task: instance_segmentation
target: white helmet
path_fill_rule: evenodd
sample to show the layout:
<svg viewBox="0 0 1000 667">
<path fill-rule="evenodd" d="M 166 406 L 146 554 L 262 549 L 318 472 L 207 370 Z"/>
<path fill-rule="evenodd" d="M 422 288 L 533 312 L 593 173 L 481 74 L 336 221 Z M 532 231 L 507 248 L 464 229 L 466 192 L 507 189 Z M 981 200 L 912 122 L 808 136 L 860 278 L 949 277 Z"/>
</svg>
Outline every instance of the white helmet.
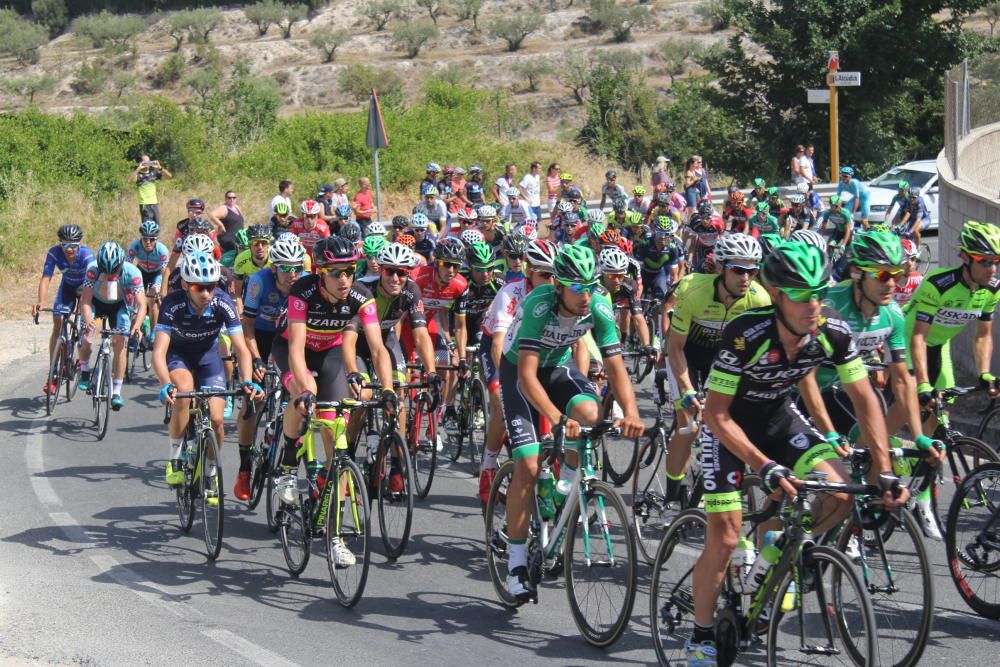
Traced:
<svg viewBox="0 0 1000 667">
<path fill-rule="evenodd" d="M 411 226 L 416 229 L 424 229 L 428 228 L 429 223 L 429 219 L 426 214 L 421 212 L 417 212 L 413 214 L 411 221 Z"/>
<path fill-rule="evenodd" d="M 479 207 L 477 212 L 474 208 L 477 218 L 492 218 L 497 216 L 497 211 L 495 207 L 491 205 L 483 205 Z"/>
<path fill-rule="evenodd" d="M 598 261 L 602 272 L 613 274 L 622 274 L 626 272 L 629 266 L 629 258 L 622 250 L 617 247 L 605 247 L 599 254 Z"/>
<path fill-rule="evenodd" d="M 383 237 L 386 233 L 386 230 L 384 226 L 381 222 L 377 221 L 372 221 L 367 227 L 365 231 L 365 236 L 382 235 Z"/>
<path fill-rule="evenodd" d="M 804 181 L 797 184 L 796 189 L 799 194 L 805 195 L 809 190 L 809 184 Z"/>
<path fill-rule="evenodd" d="M 554 270 L 554 261 L 558 251 L 557 246 L 550 241 L 543 239 L 536 239 L 527 243 L 525 254 L 525 258 L 528 265 L 535 268 Z"/>
<path fill-rule="evenodd" d="M 593 210 L 588 212 L 588 220 L 589 224 L 597 223 L 602 225 L 606 224 L 606 216 L 602 210 L 598 209 Z"/>
<path fill-rule="evenodd" d="M 563 213 L 572 212 L 572 205 L 569 201 L 563 200 L 558 203 L 557 208 L 558 211 Z"/>
<path fill-rule="evenodd" d="M 270 248 L 269 255 L 271 263 L 284 264 L 303 264 L 305 256 L 305 250 L 297 238 L 294 239 L 285 237 L 275 241 Z"/>
<path fill-rule="evenodd" d="M 522 225 L 514 232 L 520 234 L 529 240 L 534 240 L 538 238 L 538 231 L 535 225 L 526 223 Z"/>
<path fill-rule="evenodd" d="M 740 232 L 719 238 L 714 248 L 714 257 L 717 262 L 722 262 L 734 260 L 749 260 L 758 263 L 762 260 L 762 250 L 760 244 L 751 236 Z"/>
<path fill-rule="evenodd" d="M 210 255 L 214 253 L 215 246 L 214 242 L 209 236 L 201 234 L 189 234 L 184 240 L 182 246 L 182 253 L 186 256 L 199 252 L 206 253 Z"/>
<path fill-rule="evenodd" d="M 509 198 L 511 197 L 520 198 L 521 194 L 517 188 L 511 187 L 506 190 L 505 195 Z"/>
<path fill-rule="evenodd" d="M 181 277 L 185 282 L 204 284 L 217 283 L 221 277 L 221 266 L 217 260 L 209 254 L 201 252 L 195 252 L 185 257 L 181 266 Z"/>
<path fill-rule="evenodd" d="M 817 231 L 802 229 L 792 232 L 789 240 L 802 242 L 820 249 L 825 254 L 827 251 L 827 241 L 825 237 Z"/>
<path fill-rule="evenodd" d="M 485 237 L 481 231 L 474 229 L 466 229 L 461 232 L 460 237 L 461 241 L 467 245 L 465 246 L 471 246 L 472 244 L 485 241 Z"/>
<path fill-rule="evenodd" d="M 790 204 L 801 204 L 805 203 L 805 198 L 803 194 L 796 193 L 790 196 Z"/>
<path fill-rule="evenodd" d="M 391 243 L 384 246 L 379 252 L 377 259 L 377 263 L 381 266 L 392 266 L 413 269 L 417 264 L 417 258 L 414 252 L 408 247 L 400 243 Z"/>
<path fill-rule="evenodd" d="M 479 217 L 475 209 L 471 209 L 459 208 L 457 215 L 458 220 L 477 220 Z"/>
</svg>

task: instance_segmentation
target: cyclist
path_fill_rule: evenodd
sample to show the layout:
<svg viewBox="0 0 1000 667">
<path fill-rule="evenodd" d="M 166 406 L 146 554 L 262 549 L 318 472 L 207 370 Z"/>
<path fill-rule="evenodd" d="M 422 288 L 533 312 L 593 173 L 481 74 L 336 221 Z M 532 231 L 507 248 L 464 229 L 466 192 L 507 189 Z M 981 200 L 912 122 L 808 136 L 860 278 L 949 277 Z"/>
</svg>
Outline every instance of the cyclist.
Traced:
<svg viewBox="0 0 1000 667">
<path fill-rule="evenodd" d="M 894 218 L 891 223 L 893 229 L 901 238 L 912 239 L 919 249 L 921 241 L 921 231 L 928 223 L 930 219 L 927 207 L 921 196 L 918 188 L 912 187 L 908 190 L 906 202 L 899 207 Z"/>
<path fill-rule="evenodd" d="M 767 202 L 771 210 L 777 213 L 783 208 L 780 193 L 780 189 L 776 186 L 770 186 L 767 191 Z"/>
<path fill-rule="evenodd" d="M 222 255 L 221 249 L 218 245 L 216 234 L 210 221 L 203 216 L 198 215 L 190 219 L 182 221 L 179 225 L 175 237 L 168 268 L 170 272 L 174 272 L 182 255 L 183 244 L 187 238 L 197 235 L 203 235 L 210 239 L 213 244 L 212 256 L 219 261 Z"/>
<path fill-rule="evenodd" d="M 356 278 L 357 281 L 365 286 L 370 290 L 373 290 L 381 275 L 380 266 L 378 259 L 380 252 L 388 243 L 383 236 L 374 235 L 366 237 L 363 242 L 361 251 L 363 258 L 359 263 Z"/>
<path fill-rule="evenodd" d="M 412 210 L 413 214 L 420 213 L 424 214 L 430 222 L 436 224 L 441 236 L 445 236 L 448 230 L 448 213 L 446 203 L 438 198 L 439 192 L 436 187 L 428 187 L 423 194 L 423 198 Z"/>
<path fill-rule="evenodd" d="M 790 203 L 789 207 L 780 209 L 780 226 L 783 237 L 788 238 L 793 232 L 801 230 L 810 230 L 816 225 L 816 216 L 814 212 L 805 206 L 805 198 L 802 194 L 795 193 L 790 196 Z"/>
<path fill-rule="evenodd" d="M 507 204 L 501 208 L 499 215 L 500 219 L 509 225 L 511 229 L 518 227 L 530 222 L 537 222 L 533 212 L 527 202 L 521 199 L 521 194 L 518 188 L 513 187 L 506 190 Z"/>
<path fill-rule="evenodd" d="M 273 202 L 274 212 L 272 216 L 269 220 L 270 232 L 270 236 L 273 240 L 282 233 L 292 232 L 291 228 L 294 220 L 291 214 L 291 207 L 284 201 Z"/>
<path fill-rule="evenodd" d="M 167 284 L 166 277 L 170 257 L 169 252 L 165 245 L 159 242 L 160 226 L 154 221 L 148 220 L 141 223 L 139 230 L 140 238 L 129 244 L 127 251 L 127 260 L 139 268 L 143 281 L 150 321 L 155 324 L 158 318 L 158 308 L 160 300 L 166 295 Z"/>
<path fill-rule="evenodd" d="M 636 185 L 632 191 L 632 197 L 625 200 L 625 207 L 621 210 L 628 210 L 637 211 L 642 214 L 647 213 L 651 205 L 651 199 L 646 196 L 646 191 L 645 187 L 641 185 Z M 621 199 L 616 197 L 613 201 L 613 205 Z M 618 208 L 613 209 L 617 212 Z"/>
<path fill-rule="evenodd" d="M 184 257 L 197 252 L 212 255 L 216 245 L 209 236 L 198 234 L 191 234 L 184 240 L 181 250 L 181 264 Z M 170 272 L 167 279 L 167 293 L 171 292 L 182 288 L 180 269 L 180 263 L 175 270 Z M 225 267 L 221 267 L 218 288 L 231 294 L 231 278 Z"/>
<path fill-rule="evenodd" d="M 670 322 L 667 343 L 667 374 L 678 426 L 685 427 L 690 424 L 691 416 L 702 409 L 696 393 L 704 388 L 725 326 L 745 310 L 771 305 L 771 298 L 763 287 L 755 281 L 762 258 L 762 250 L 757 240 L 747 234 L 733 233 L 719 240 L 714 249 L 714 261 L 721 266 L 718 275 L 697 273 L 684 276 L 671 297 L 674 309 Z M 685 475 L 695 434 L 681 434 L 676 429 L 669 444 L 666 469 L 667 479 L 667 503 L 675 503 L 680 500 L 681 482 Z M 660 388 L 660 403 L 667 401 Z"/>
<path fill-rule="evenodd" d="M 412 216 L 411 223 L 412 233 L 415 239 L 413 250 L 423 256 L 425 260 L 429 260 L 433 254 L 437 241 L 432 234 L 428 231 L 429 221 L 426 215 L 418 212 Z M 460 211 L 459 215 L 460 219 L 462 214 Z"/>
<path fill-rule="evenodd" d="M 665 216 L 672 217 L 680 223 L 681 217 L 681 213 L 687 205 L 682 203 L 679 209 L 671 197 L 671 193 L 665 192 L 657 192 L 654 198 L 654 203 L 650 205 L 645 218 L 646 224 L 651 225 L 661 216 Z"/>
<path fill-rule="evenodd" d="M 143 280 L 139 269 L 134 265 L 126 262 L 125 251 L 114 241 L 107 241 L 99 247 L 95 260 L 88 265 L 80 297 L 80 308 L 86 328 L 90 331 L 95 331 L 95 318 L 100 317 L 110 324 L 109 328 L 128 330 L 130 339 L 141 329 L 146 313 L 146 303 L 143 290 Z M 111 408 L 117 412 L 124 405 L 121 390 L 126 368 L 126 353 L 125 340 L 121 337 L 114 337 L 111 342 L 112 352 L 112 387 Z M 80 390 L 88 390 L 90 378 L 90 357 L 81 354 L 81 375 L 78 385 Z"/>
<path fill-rule="evenodd" d="M 93 251 L 82 245 L 83 231 L 79 225 L 71 223 L 60 226 L 57 233 L 59 244 L 50 248 L 47 253 L 38 287 L 36 303 L 32 307 L 32 317 L 37 317 L 44 303 L 47 299 L 48 288 L 57 267 L 62 275 L 53 306 L 53 326 L 49 342 L 49 364 L 51 368 L 53 352 L 61 331 L 63 317 L 58 311 L 64 309 L 75 310 L 89 264 L 94 260 Z M 83 340 L 81 346 L 81 358 L 90 358 L 90 346 Z M 46 394 L 55 390 L 55 384 L 47 385 L 42 389 Z"/>
<path fill-rule="evenodd" d="M 472 344 L 478 344 L 483 321 L 498 292 L 506 284 L 503 280 L 496 277 L 495 268 L 497 260 L 494 250 L 490 244 L 484 241 L 469 245 L 466 256 L 466 264 L 469 268 L 468 289 L 465 308 L 466 318 L 467 340 Z"/>
<path fill-rule="evenodd" d="M 753 181 L 753 186 L 748 197 L 749 203 L 753 208 L 758 203 L 767 201 L 767 187 L 765 179 L 757 177 Z"/>
<path fill-rule="evenodd" d="M 909 303 L 913 294 L 922 282 L 924 277 L 917 269 L 917 263 L 919 256 L 919 251 L 913 241 L 909 239 L 902 239 L 901 243 L 903 250 L 904 259 L 906 263 L 906 281 L 896 284 L 896 289 L 894 293 L 894 298 L 899 307 L 904 308 Z"/>
<path fill-rule="evenodd" d="M 181 288 L 170 293 L 164 298 L 156 330 L 152 359 L 153 368 L 161 387 L 159 393 L 159 401 L 175 406 L 168 426 L 169 452 L 165 476 L 166 483 L 172 486 L 184 483 L 184 472 L 179 459 L 183 437 L 189 418 L 190 399 L 175 399 L 176 392 L 188 392 L 205 386 L 213 391 L 224 391 L 227 387 L 227 377 L 216 343 L 221 332 L 228 334 L 239 364 L 243 389 L 251 399 L 259 399 L 263 391 L 251 380 L 252 366 L 251 354 L 245 342 L 234 301 L 217 285 L 221 279 L 221 265 L 207 253 L 193 252 L 186 255 L 180 266 Z M 224 440 L 223 413 L 225 402 L 222 398 L 212 398 L 209 403 L 210 417 L 220 449 Z M 209 504 L 217 504 L 221 489 L 213 489 L 214 494 L 204 500 Z"/>
<path fill-rule="evenodd" d="M 677 222 L 670 216 L 661 216 L 655 221 L 652 242 L 641 244 L 636 250 L 637 257 L 641 262 L 641 277 L 643 285 L 649 286 L 655 299 L 665 299 L 672 285 L 679 279 L 681 267 L 680 263 L 685 255 L 681 240 L 677 238 Z"/>
<path fill-rule="evenodd" d="M 828 223 L 832 225 L 832 229 L 829 233 L 830 251 L 848 247 L 855 229 L 854 218 L 852 213 L 844 208 L 841 198 L 836 194 L 829 198 L 830 207 L 821 213 L 819 219 L 819 233 L 825 234 Z M 842 277 L 846 271 L 846 257 L 842 256 L 835 264 L 833 268 L 833 273 L 836 278 Z"/>
<path fill-rule="evenodd" d="M 778 218 L 771 214 L 771 206 L 766 202 L 758 202 L 753 216 L 748 220 L 747 224 L 750 231 L 748 232 L 756 238 L 763 234 L 780 234 L 781 228 Z"/>
<path fill-rule="evenodd" d="M 754 214 L 752 210 L 744 204 L 745 196 L 742 191 L 736 190 L 731 194 L 729 203 L 723 210 L 723 219 L 731 231 L 745 233 L 747 233 L 747 222 Z"/>
<path fill-rule="evenodd" d="M 809 470 L 820 470 L 836 483 L 845 479 L 834 447 L 816 431 L 789 399 L 793 385 L 813 381 L 812 370 L 827 358 L 833 362 L 856 409 L 862 433 L 872 445 L 873 468 L 887 509 L 895 509 L 907 500 L 908 492 L 892 473 L 887 434 L 880 408 L 846 323 L 833 310 L 822 306 L 831 270 L 829 259 L 817 248 L 792 240 L 774 249 L 763 262 L 763 280 L 774 306 L 744 313 L 726 326 L 710 372 L 704 415 L 702 465 L 708 526 L 705 547 L 693 571 L 695 626 L 688 644 L 688 665 L 716 665 L 713 625 L 719 590 L 736 544 L 742 522 L 741 499 L 736 481 L 746 465 L 759 471 L 766 493 L 796 493 L 789 476 L 803 477 Z M 853 508 L 853 498 L 840 493 L 819 499 L 814 508 L 815 523 L 814 534 L 818 536 L 841 521 Z"/>
<path fill-rule="evenodd" d="M 519 279 L 524 277 L 523 269 L 524 256 L 529 240 L 521 234 L 513 234 L 504 237 L 501 247 L 501 252 L 504 262 L 504 282 L 508 282 Z"/>
<path fill-rule="evenodd" d="M 861 226 L 867 229 L 869 221 L 870 207 L 870 191 L 861 181 L 855 178 L 855 171 L 853 167 L 845 166 L 840 169 L 840 179 L 836 194 L 839 198 L 845 191 L 851 194 L 853 198 L 851 202 L 850 212 L 854 220 L 860 221 Z"/>
<path fill-rule="evenodd" d="M 909 342 L 921 406 L 933 401 L 934 389 L 942 390 L 956 386 L 947 343 L 973 321 L 977 321 L 974 337 L 974 354 L 981 384 L 994 396 L 998 394 L 997 378 L 989 372 L 993 354 L 992 333 L 992 320 L 1000 298 L 1000 282 L 996 277 L 1000 256 L 1000 229 L 996 225 L 969 220 L 963 228 L 959 241 L 961 264 L 954 267 L 944 267 L 929 272 L 914 293 L 906 312 L 906 335 Z"/>
<path fill-rule="evenodd" d="M 596 387 L 571 363 L 570 349 L 591 331 L 602 356 L 612 390 L 625 415 L 620 423 L 623 437 L 638 437 L 643 431 L 632 387 L 624 367 L 611 304 L 605 297 L 595 294 L 600 277 L 590 248 L 573 245 L 560 250 L 554 262 L 556 284 L 538 286 L 521 301 L 513 326 L 507 331 L 499 371 L 504 417 L 516 466 L 508 493 L 509 569 L 507 585 L 510 594 L 523 601 L 536 598 L 536 593 L 528 575 L 526 544 L 532 494 L 539 467 L 540 440 L 536 426 L 539 415 L 565 429 L 568 452 L 579 437 L 581 425 L 592 425 L 598 421 L 599 409 Z M 574 475 L 568 458 L 560 470 L 560 479 L 568 480 Z"/>
<path fill-rule="evenodd" d="M 491 205 L 483 205 L 476 210 L 477 218 L 480 231 L 482 231 L 485 241 L 491 245 L 495 251 L 499 251 L 507 234 L 497 226 L 497 213 L 495 208 Z"/>
<path fill-rule="evenodd" d="M 233 286 L 237 299 L 238 310 L 242 310 L 242 300 L 245 294 L 246 284 L 250 277 L 262 269 L 267 268 L 270 263 L 270 250 L 272 239 L 269 228 L 261 223 L 247 228 L 247 235 L 250 241 L 250 247 L 238 255 L 234 263 L 233 272 Z"/>
<path fill-rule="evenodd" d="M 654 357 L 656 352 L 651 345 L 649 329 L 644 317 L 640 296 L 640 288 L 629 274 L 632 267 L 631 258 L 617 246 L 608 246 L 601 249 L 598 260 L 601 271 L 601 288 L 598 292 L 606 297 L 617 308 L 622 308 L 623 315 L 619 323 L 623 339 L 627 339 L 634 329 L 644 351 Z"/>
<path fill-rule="evenodd" d="M 321 205 L 314 200 L 305 200 L 301 205 L 302 217 L 294 220 L 291 226 L 291 232 L 299 237 L 300 242 L 304 249 L 311 255 L 312 249 L 320 239 L 330 236 L 331 230 L 327 223 L 319 218 L 322 209 Z M 338 229 L 342 229 L 342 225 L 338 225 Z"/>
<path fill-rule="evenodd" d="M 897 184 L 897 194 L 895 194 L 886 209 L 887 214 L 895 211 L 906 206 L 908 202 L 908 194 L 910 187 L 909 181 L 901 180 Z M 889 219 L 888 214 L 886 219 Z"/>
<path fill-rule="evenodd" d="M 192 198 L 186 202 L 187 217 L 177 222 L 175 234 L 175 245 L 190 233 L 189 224 L 197 219 L 204 219 L 209 225 L 209 230 L 212 234 L 214 239 L 216 234 L 220 231 L 224 231 L 224 225 L 210 214 L 205 214 L 205 202 L 199 198 Z"/>
<path fill-rule="evenodd" d="M 484 184 L 483 180 L 484 176 L 483 170 L 480 165 L 474 164 L 469 167 L 469 178 L 466 182 L 465 189 L 466 198 L 473 209 L 486 203 L 484 196 Z"/>
</svg>

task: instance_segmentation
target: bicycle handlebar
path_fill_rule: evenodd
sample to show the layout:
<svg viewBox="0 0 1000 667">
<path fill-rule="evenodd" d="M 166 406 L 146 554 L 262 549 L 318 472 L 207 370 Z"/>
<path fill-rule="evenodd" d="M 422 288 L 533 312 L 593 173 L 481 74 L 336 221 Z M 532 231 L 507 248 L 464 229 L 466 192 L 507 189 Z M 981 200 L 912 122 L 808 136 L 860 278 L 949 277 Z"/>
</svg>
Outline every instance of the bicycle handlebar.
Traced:
<svg viewBox="0 0 1000 667">
<path fill-rule="evenodd" d="M 173 396 L 174 400 L 183 399 L 203 399 L 235 397 L 239 395 L 247 396 L 241 388 L 236 390 L 175 392 Z M 251 399 L 247 403 L 247 409 L 242 419 L 247 420 L 256 413 L 256 405 Z M 172 418 L 173 408 L 173 404 L 167 404 L 165 407 L 165 415 L 163 423 L 168 424 Z"/>
</svg>

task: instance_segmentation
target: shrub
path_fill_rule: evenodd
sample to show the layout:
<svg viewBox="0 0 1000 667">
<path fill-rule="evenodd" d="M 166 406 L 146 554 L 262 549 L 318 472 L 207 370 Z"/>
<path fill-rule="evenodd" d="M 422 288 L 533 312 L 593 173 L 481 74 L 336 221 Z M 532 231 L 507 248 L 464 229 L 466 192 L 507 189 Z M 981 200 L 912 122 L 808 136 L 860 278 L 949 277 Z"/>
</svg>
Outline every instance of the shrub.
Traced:
<svg viewBox="0 0 1000 667">
<path fill-rule="evenodd" d="M 537 14 L 524 13 L 526 14 L 515 14 L 510 16 L 497 18 L 490 22 L 487 33 L 494 39 L 500 39 L 507 42 L 507 50 L 513 52 L 519 50 L 524 40 L 531 34 L 541 29 L 545 22 L 544 17 Z"/>
<path fill-rule="evenodd" d="M 625 42 L 631 39 L 632 28 L 641 27 L 650 21 L 650 14 L 647 7 L 639 5 L 628 7 L 620 6 L 613 0 L 591 0 L 591 12 L 592 20 L 600 31 L 610 31 L 614 42 Z"/>
<path fill-rule="evenodd" d="M 261 77 L 252 75 L 245 63 L 240 63 L 228 85 L 221 89 L 217 87 L 205 102 L 204 117 L 208 129 L 214 132 L 225 146 L 247 146 L 266 137 L 275 125 L 282 98 L 277 83 L 269 77 Z"/>
<path fill-rule="evenodd" d="M 428 20 L 422 19 L 402 24 L 393 32 L 393 40 L 397 47 L 405 51 L 408 58 L 417 58 L 422 47 L 429 41 L 438 38 L 440 33 L 436 25 Z"/>
<path fill-rule="evenodd" d="M 120 101 L 126 91 L 135 87 L 136 83 L 136 77 L 133 73 L 126 71 L 117 71 L 111 77 L 111 82 L 110 89 L 113 94 L 116 101 Z"/>
<path fill-rule="evenodd" d="M 383 31 L 391 19 L 401 19 L 405 14 L 405 7 L 402 0 L 371 0 L 362 6 L 362 14 L 373 22 L 374 27 L 376 31 Z"/>
<path fill-rule="evenodd" d="M 610 48 L 594 51 L 596 65 L 606 67 L 620 77 L 637 80 L 642 78 L 644 72 L 643 65 L 643 58 L 641 54 L 632 50 L 619 48 L 615 49 Z"/>
<path fill-rule="evenodd" d="M 718 31 L 723 30 L 729 27 L 732 21 L 733 17 L 731 10 L 724 0 L 704 0 L 695 6 L 695 13 L 708 23 L 713 31 Z"/>
<path fill-rule="evenodd" d="M 4 79 L 2 83 L 4 89 L 11 94 L 20 96 L 26 98 L 28 105 L 33 104 L 35 95 L 42 93 L 50 93 L 54 91 L 58 82 L 54 76 L 47 74 L 38 75 L 30 74 L 20 77 Z"/>
<path fill-rule="evenodd" d="M 330 27 L 320 27 L 311 34 L 310 41 L 311 45 L 323 52 L 325 57 L 324 62 L 328 63 L 334 61 L 336 49 L 351 39 L 354 33 L 351 30 L 344 28 L 335 29 Z"/>
<path fill-rule="evenodd" d="M 39 58 L 38 49 L 48 42 L 48 32 L 44 27 L 25 20 L 12 10 L 6 9 L 0 9 L 0 33 L 3 37 L 0 41 L 0 53 L 5 53 L 14 57 L 23 65 L 37 63 Z"/>
<path fill-rule="evenodd" d="M 175 39 L 175 50 L 179 50 L 186 34 L 190 43 L 208 43 L 211 32 L 215 30 L 222 22 L 222 16 L 221 11 L 205 8 L 178 12 L 172 15 L 168 22 L 171 37 Z"/>
<path fill-rule="evenodd" d="M 341 71 L 338 81 L 339 86 L 342 92 L 352 97 L 356 103 L 361 103 L 367 101 L 373 88 L 377 90 L 383 106 L 389 108 L 403 108 L 403 81 L 393 70 L 376 68 L 369 66 L 355 63 L 347 66 Z"/>
<path fill-rule="evenodd" d="M 444 12 L 444 7 L 439 0 L 415 0 L 415 4 L 419 7 L 425 9 L 428 13 L 429 17 L 436 27 L 439 18 Z"/>
<path fill-rule="evenodd" d="M 518 61 L 512 65 L 512 70 L 522 78 L 527 84 L 527 91 L 532 92 L 537 91 L 538 83 L 542 77 L 552 74 L 555 71 L 552 65 L 545 57 L 541 57 Z"/>
<path fill-rule="evenodd" d="M 460 20 L 471 20 L 473 25 L 473 30 L 478 32 L 479 28 L 478 23 L 478 18 L 482 10 L 485 0 L 454 0 L 453 6 L 457 15 Z"/>
<path fill-rule="evenodd" d="M 31 11 L 34 21 L 47 29 L 49 33 L 49 37 L 55 37 L 62 33 L 68 23 L 69 16 L 65 0 L 32 0 L 31 5 Z"/>
<path fill-rule="evenodd" d="M 460 86 L 466 83 L 469 77 L 469 72 L 467 68 L 455 62 L 451 62 L 431 73 L 428 78 L 429 81 L 439 81 L 454 86 Z"/>
<path fill-rule="evenodd" d="M 80 65 L 71 84 L 73 91 L 79 95 L 93 95 L 103 91 L 107 84 L 109 79 L 109 74 L 104 68 L 103 63 L 96 61 L 86 61 Z"/>
<path fill-rule="evenodd" d="M 255 24 L 258 30 L 259 36 L 264 36 L 272 24 L 276 24 L 280 21 L 282 14 L 282 5 L 274 0 L 264 0 L 244 8 L 244 13 L 248 20 Z"/>
<path fill-rule="evenodd" d="M 95 48 L 108 47 L 114 50 L 124 50 L 134 39 L 138 35 L 146 30 L 147 24 L 142 18 L 136 15 L 116 15 L 104 10 L 98 14 L 82 16 L 73 23 L 73 29 L 76 34 L 89 40 Z"/>
<path fill-rule="evenodd" d="M 216 70 L 212 69 L 202 69 L 194 72 L 183 79 L 183 84 L 193 92 L 198 98 L 202 109 L 206 107 L 209 95 L 213 93 L 220 83 L 221 77 L 220 73 Z"/>
<path fill-rule="evenodd" d="M 684 74 L 690 62 L 696 61 L 697 57 L 703 50 L 699 43 L 691 39 L 683 39 L 671 38 L 660 43 L 654 53 L 663 61 L 666 72 L 670 78 L 672 86 L 675 77 Z"/>
<path fill-rule="evenodd" d="M 176 53 L 169 56 L 161 62 L 153 74 L 152 81 L 155 88 L 162 88 L 172 86 L 181 80 L 186 64 L 184 57 L 180 53 Z"/>
</svg>

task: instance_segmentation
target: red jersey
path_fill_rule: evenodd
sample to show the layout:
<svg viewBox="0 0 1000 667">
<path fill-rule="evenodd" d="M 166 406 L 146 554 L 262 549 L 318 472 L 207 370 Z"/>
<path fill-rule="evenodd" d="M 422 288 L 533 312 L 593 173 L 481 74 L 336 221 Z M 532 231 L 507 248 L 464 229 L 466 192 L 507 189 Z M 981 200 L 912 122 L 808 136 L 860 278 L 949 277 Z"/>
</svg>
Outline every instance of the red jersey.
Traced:
<svg viewBox="0 0 1000 667">
<path fill-rule="evenodd" d="M 468 293 L 468 287 L 467 280 L 460 275 L 456 275 L 447 285 L 441 285 L 436 277 L 437 266 L 432 264 L 415 268 L 410 277 L 420 289 L 427 317 L 428 330 L 432 335 L 438 333 L 438 324 L 436 316 L 438 311 L 451 310 L 457 315 L 464 315 L 466 311 L 466 301 Z"/>
<path fill-rule="evenodd" d="M 905 283 L 898 283 L 893 294 L 894 299 L 900 307 L 904 307 L 910 300 L 914 292 L 924 279 L 924 276 L 918 272 L 914 271 L 908 277 Z"/>
<path fill-rule="evenodd" d="M 293 221 L 291 228 L 292 233 L 299 237 L 300 242 L 304 249 L 312 256 L 312 249 L 319 240 L 330 236 L 330 229 L 326 222 L 318 219 L 312 229 L 308 230 L 305 227 L 305 219 L 299 218 Z"/>
</svg>

